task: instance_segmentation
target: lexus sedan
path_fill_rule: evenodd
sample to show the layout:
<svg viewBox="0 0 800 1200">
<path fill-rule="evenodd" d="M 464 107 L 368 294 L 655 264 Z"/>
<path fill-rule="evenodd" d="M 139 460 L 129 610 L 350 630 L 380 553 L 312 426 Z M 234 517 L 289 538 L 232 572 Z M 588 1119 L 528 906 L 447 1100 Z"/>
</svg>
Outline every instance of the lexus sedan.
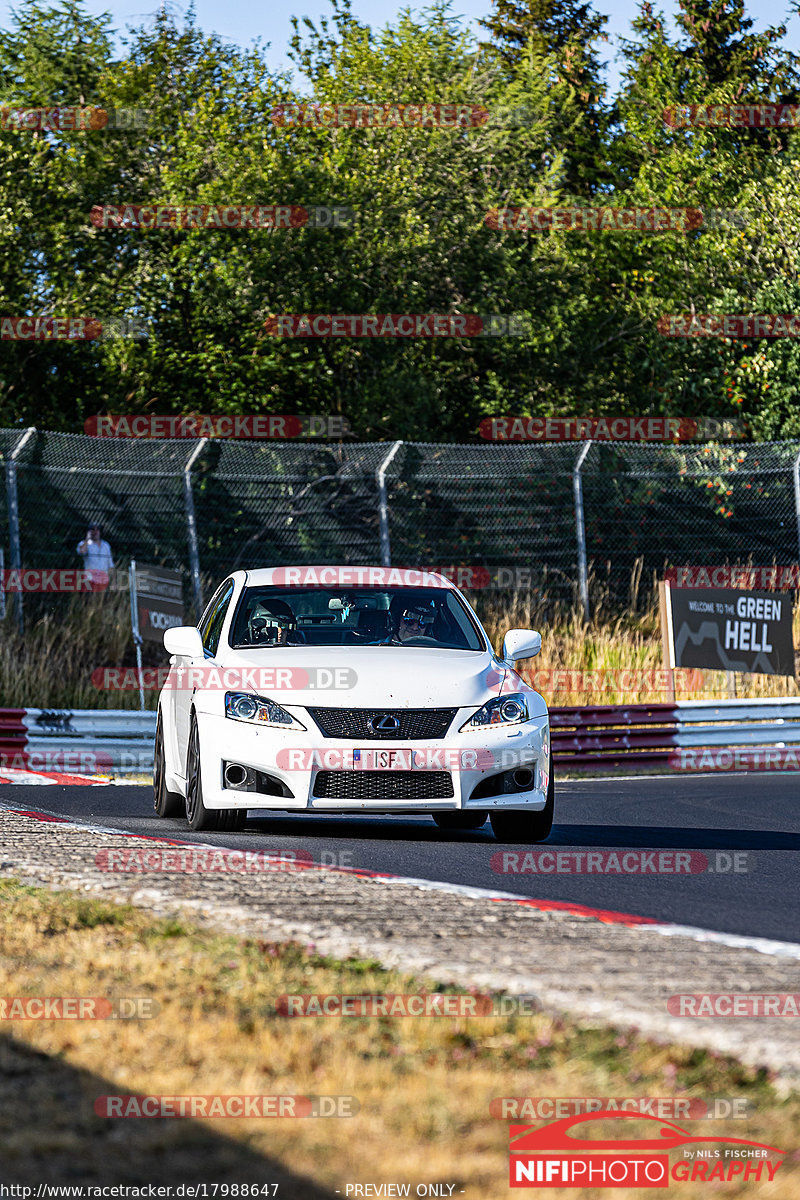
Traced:
<svg viewBox="0 0 800 1200">
<path fill-rule="evenodd" d="M 373 567 L 304 566 L 236 571 L 221 583 L 196 626 L 171 628 L 163 636 L 171 667 L 159 698 L 154 762 L 154 805 L 159 817 L 185 816 L 193 830 L 234 831 L 243 826 L 248 810 L 430 815 L 442 830 L 478 830 L 487 819 L 501 842 L 528 844 L 547 839 L 553 822 L 554 790 L 548 710 L 543 698 L 514 671 L 514 663 L 538 654 L 542 637 L 532 630 L 509 629 L 499 659 L 474 611 L 460 591 L 444 576 L 420 570 Z"/>
</svg>

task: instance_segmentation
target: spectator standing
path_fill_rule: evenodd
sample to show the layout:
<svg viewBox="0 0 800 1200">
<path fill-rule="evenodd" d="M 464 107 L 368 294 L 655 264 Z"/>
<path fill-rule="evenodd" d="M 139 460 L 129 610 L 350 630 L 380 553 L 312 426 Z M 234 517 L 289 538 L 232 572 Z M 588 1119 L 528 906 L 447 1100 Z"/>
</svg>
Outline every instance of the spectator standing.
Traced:
<svg viewBox="0 0 800 1200">
<path fill-rule="evenodd" d="M 84 568 L 91 571 L 104 572 L 110 581 L 114 565 L 109 543 L 102 539 L 101 527 L 96 523 L 89 526 L 86 536 L 77 546 L 77 553 L 84 558 Z"/>
</svg>

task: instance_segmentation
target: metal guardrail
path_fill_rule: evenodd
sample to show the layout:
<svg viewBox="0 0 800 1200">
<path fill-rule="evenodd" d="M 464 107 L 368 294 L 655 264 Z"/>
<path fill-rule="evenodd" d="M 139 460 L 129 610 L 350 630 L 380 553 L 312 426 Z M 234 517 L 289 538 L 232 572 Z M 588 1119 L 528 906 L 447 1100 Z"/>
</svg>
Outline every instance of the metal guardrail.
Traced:
<svg viewBox="0 0 800 1200">
<path fill-rule="evenodd" d="M 800 746 L 800 698 L 771 700 L 691 701 L 672 704 L 554 707 L 550 709 L 553 752 L 557 765 L 587 769 L 624 766 L 635 770 L 638 766 L 690 769 L 741 766 L 734 754 L 722 760 L 718 752 L 746 748 L 742 763 L 776 769 L 794 765 L 794 747 Z M 67 771 L 119 775 L 149 773 L 152 768 L 156 713 L 119 710 L 86 710 L 0 709 L 0 765 L 39 771 Z M 762 749 L 771 753 L 759 763 L 752 755 Z M 782 757 L 772 751 L 785 750 Z"/>
<path fill-rule="evenodd" d="M 579 706 L 568 708 L 550 708 L 554 759 L 562 765 L 581 768 L 616 766 L 662 765 L 679 769 L 714 769 L 721 765 L 726 769 L 744 763 L 745 759 L 717 762 L 718 756 L 681 755 L 680 751 L 688 749 L 787 748 L 800 743 L 800 698 L 772 699 L 713 701 L 688 701 L 679 703 L 630 706 Z M 779 760 L 782 770 L 791 758 L 790 753 Z M 771 767 L 780 765 L 773 755 Z"/>
<path fill-rule="evenodd" d="M 62 710 L 30 709 L 0 710 L 0 767 L 37 772 L 72 772 L 83 774 L 123 775 L 148 773 L 152 770 L 156 717 L 156 713 L 121 710 Z"/>
<path fill-rule="evenodd" d="M 78 710 L 24 709 L 23 723 L 30 736 L 62 736 L 66 738 L 82 738 L 95 737 L 102 739 L 114 737 L 128 740 L 145 738 L 154 739 L 156 723 L 156 711 L 104 710 Z"/>
</svg>

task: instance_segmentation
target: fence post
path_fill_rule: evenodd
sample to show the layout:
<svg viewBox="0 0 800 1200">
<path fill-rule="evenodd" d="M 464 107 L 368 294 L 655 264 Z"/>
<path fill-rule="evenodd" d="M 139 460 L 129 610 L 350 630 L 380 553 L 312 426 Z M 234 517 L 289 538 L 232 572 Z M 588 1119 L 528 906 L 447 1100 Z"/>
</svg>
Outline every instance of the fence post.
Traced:
<svg viewBox="0 0 800 1200">
<path fill-rule="evenodd" d="M 0 546 L 0 620 L 4 619 L 6 614 L 5 591 L 5 554 L 4 547 Z"/>
<path fill-rule="evenodd" d="M 796 519 L 798 538 L 798 560 L 800 563 L 800 452 L 799 450 L 793 461 L 794 492 L 795 500 Z"/>
<path fill-rule="evenodd" d="M 583 495 L 581 469 L 592 444 L 592 441 L 586 441 L 583 446 L 573 469 L 573 486 L 577 541 L 577 550 L 579 585 L 580 595 L 586 623 L 590 620 L 590 609 L 588 587 L 588 575 Z"/>
<path fill-rule="evenodd" d="M 385 567 L 391 567 L 391 557 L 389 520 L 385 474 L 390 464 L 403 442 L 398 440 L 393 445 L 388 454 L 381 463 L 376 473 L 379 496 L 379 519 L 381 558 L 381 565 Z"/>
<path fill-rule="evenodd" d="M 138 589 L 136 573 L 136 562 L 133 558 L 130 562 L 128 571 L 129 577 L 129 593 L 132 633 L 135 649 L 139 687 L 140 705 L 140 711 L 145 711 L 145 704 L 143 682 L 141 647 L 143 643 L 139 626 L 138 601 Z"/>
<path fill-rule="evenodd" d="M 17 456 L 31 437 L 36 433 L 36 427 L 29 427 L 14 447 L 6 464 L 6 483 L 9 525 L 10 563 L 12 569 L 21 570 L 21 551 L 17 481 Z M 16 594 L 16 611 L 19 634 L 24 635 L 23 595 L 21 588 Z"/>
<path fill-rule="evenodd" d="M 199 622 L 203 609 L 200 576 L 196 518 L 191 482 L 191 469 L 207 442 L 208 438 L 201 438 L 194 448 L 187 461 L 183 472 L 185 508 L 190 565 L 194 602 L 196 613 L 196 621 Z"/>
</svg>

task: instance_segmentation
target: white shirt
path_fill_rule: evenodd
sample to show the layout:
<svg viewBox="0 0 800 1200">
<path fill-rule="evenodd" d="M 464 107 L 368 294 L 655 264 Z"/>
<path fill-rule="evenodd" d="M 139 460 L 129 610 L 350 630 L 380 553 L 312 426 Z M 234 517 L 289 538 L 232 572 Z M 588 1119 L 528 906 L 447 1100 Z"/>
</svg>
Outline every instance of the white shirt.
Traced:
<svg viewBox="0 0 800 1200">
<path fill-rule="evenodd" d="M 109 543 L 104 540 L 97 542 L 85 539 L 77 546 L 77 553 L 82 554 L 84 558 L 84 567 L 89 570 L 96 570 L 109 572 L 114 566 Z"/>
</svg>

